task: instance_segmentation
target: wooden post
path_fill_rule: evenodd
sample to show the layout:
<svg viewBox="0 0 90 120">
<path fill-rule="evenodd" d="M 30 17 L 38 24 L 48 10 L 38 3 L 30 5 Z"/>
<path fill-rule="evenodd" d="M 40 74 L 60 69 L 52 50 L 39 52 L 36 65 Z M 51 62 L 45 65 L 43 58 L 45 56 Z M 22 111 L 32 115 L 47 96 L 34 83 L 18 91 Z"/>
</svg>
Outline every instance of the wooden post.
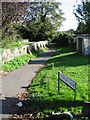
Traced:
<svg viewBox="0 0 90 120">
<path fill-rule="evenodd" d="M 76 82 L 75 84 L 75 92 L 74 99 L 74 103 L 76 100 Z"/>
</svg>

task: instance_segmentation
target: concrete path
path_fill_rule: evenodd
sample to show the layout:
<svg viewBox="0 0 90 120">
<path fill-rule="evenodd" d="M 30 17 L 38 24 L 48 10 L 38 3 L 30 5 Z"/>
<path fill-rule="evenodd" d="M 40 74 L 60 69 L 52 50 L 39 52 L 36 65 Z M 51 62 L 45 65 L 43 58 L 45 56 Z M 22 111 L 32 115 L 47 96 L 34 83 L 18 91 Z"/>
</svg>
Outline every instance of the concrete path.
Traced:
<svg viewBox="0 0 90 120">
<path fill-rule="evenodd" d="M 8 115 L 9 114 L 16 113 L 16 108 L 15 106 L 18 101 L 17 96 L 17 94 L 25 92 L 25 90 L 31 82 L 36 75 L 45 64 L 53 55 L 55 51 L 55 47 L 51 47 L 49 50 L 44 53 L 39 57 L 30 61 L 23 66 L 18 69 L 11 72 L 5 77 L 1 79 L 0 80 L 2 83 L 2 91 L 0 104 L 2 101 L 2 116 L 4 116 L 4 117 Z"/>
</svg>

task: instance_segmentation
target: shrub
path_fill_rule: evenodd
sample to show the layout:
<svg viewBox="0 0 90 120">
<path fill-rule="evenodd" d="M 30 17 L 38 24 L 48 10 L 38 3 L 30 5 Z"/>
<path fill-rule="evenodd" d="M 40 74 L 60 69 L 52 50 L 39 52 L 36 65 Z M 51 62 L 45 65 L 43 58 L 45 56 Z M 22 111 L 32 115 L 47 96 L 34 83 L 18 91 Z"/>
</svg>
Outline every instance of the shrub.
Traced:
<svg viewBox="0 0 90 120">
<path fill-rule="evenodd" d="M 13 24 L 10 25 L 9 23 L 8 27 L 3 27 L 2 30 L 2 36 L 1 47 L 7 47 L 7 43 L 8 44 L 12 42 L 16 42 L 21 41 L 22 37 L 18 34 L 16 29 L 15 29 Z"/>
<path fill-rule="evenodd" d="M 34 58 L 34 56 L 29 54 L 26 54 L 18 57 L 16 57 L 8 62 L 7 61 L 4 65 L 3 63 L 3 67 L 2 65 L 4 71 L 8 71 L 8 72 L 18 68 L 23 65 L 31 59 L 29 58 Z"/>
<path fill-rule="evenodd" d="M 38 56 L 42 53 L 48 49 L 46 48 L 40 48 L 40 50 L 32 50 L 32 55 L 30 54 L 26 54 L 16 57 L 13 59 L 9 61 L 2 65 L 2 68 L 3 70 L 8 72 L 18 68 L 23 65 L 27 62 L 30 62 L 28 61 L 32 58 L 34 58 Z"/>
<path fill-rule="evenodd" d="M 15 26 L 16 29 L 20 35 L 23 39 L 29 39 L 29 41 L 33 41 L 34 35 L 33 37 L 33 33 L 29 30 L 28 29 L 27 27 L 21 25 L 17 26 L 19 25 Z"/>
<path fill-rule="evenodd" d="M 69 40 L 73 39 L 72 38 L 72 35 L 66 32 L 63 32 L 61 33 L 55 37 L 54 42 L 55 42 L 60 46 L 68 46 L 69 44 Z"/>
</svg>

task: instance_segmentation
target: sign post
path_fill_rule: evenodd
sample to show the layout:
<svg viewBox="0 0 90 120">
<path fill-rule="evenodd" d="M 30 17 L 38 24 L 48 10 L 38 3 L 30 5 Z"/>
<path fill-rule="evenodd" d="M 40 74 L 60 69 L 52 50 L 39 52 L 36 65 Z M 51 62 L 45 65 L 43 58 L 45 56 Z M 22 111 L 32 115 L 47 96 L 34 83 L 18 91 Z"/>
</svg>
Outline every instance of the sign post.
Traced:
<svg viewBox="0 0 90 120">
<path fill-rule="evenodd" d="M 58 93 L 60 89 L 60 76 L 59 78 L 60 74 L 58 71 Z"/>
<path fill-rule="evenodd" d="M 63 82 L 73 90 L 74 90 L 75 94 L 74 95 L 74 102 L 76 99 L 76 82 L 75 82 L 65 75 L 60 71 L 58 73 L 58 93 L 60 89 L 60 81 L 62 81 Z"/>
</svg>

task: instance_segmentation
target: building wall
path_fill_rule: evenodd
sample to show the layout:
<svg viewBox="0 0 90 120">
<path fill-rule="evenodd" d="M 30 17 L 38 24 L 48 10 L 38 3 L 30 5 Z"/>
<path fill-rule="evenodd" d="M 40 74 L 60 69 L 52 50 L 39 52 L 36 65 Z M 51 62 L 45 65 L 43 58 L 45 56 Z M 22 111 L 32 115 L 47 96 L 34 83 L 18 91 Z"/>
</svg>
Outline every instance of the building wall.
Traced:
<svg viewBox="0 0 90 120">
<path fill-rule="evenodd" d="M 23 45 L 25 46 L 12 48 L 6 49 L 2 49 L 1 52 L 0 57 L 0 61 L 3 63 L 7 61 L 9 61 L 15 57 L 19 56 L 20 55 L 26 54 L 27 53 L 27 49 L 28 45 Z"/>
<path fill-rule="evenodd" d="M 89 43 L 88 48 L 88 53 L 90 56 L 90 40 L 89 38 L 88 45 Z"/>
<path fill-rule="evenodd" d="M 90 55 L 90 36 L 85 36 L 84 39 L 84 54 L 86 55 Z"/>
<path fill-rule="evenodd" d="M 82 40 L 82 54 L 85 55 L 90 55 L 90 35 L 80 35 L 76 37 L 76 48 L 77 52 L 78 52 L 80 48 L 79 47 L 79 41 L 78 41 L 80 37 Z"/>
</svg>

